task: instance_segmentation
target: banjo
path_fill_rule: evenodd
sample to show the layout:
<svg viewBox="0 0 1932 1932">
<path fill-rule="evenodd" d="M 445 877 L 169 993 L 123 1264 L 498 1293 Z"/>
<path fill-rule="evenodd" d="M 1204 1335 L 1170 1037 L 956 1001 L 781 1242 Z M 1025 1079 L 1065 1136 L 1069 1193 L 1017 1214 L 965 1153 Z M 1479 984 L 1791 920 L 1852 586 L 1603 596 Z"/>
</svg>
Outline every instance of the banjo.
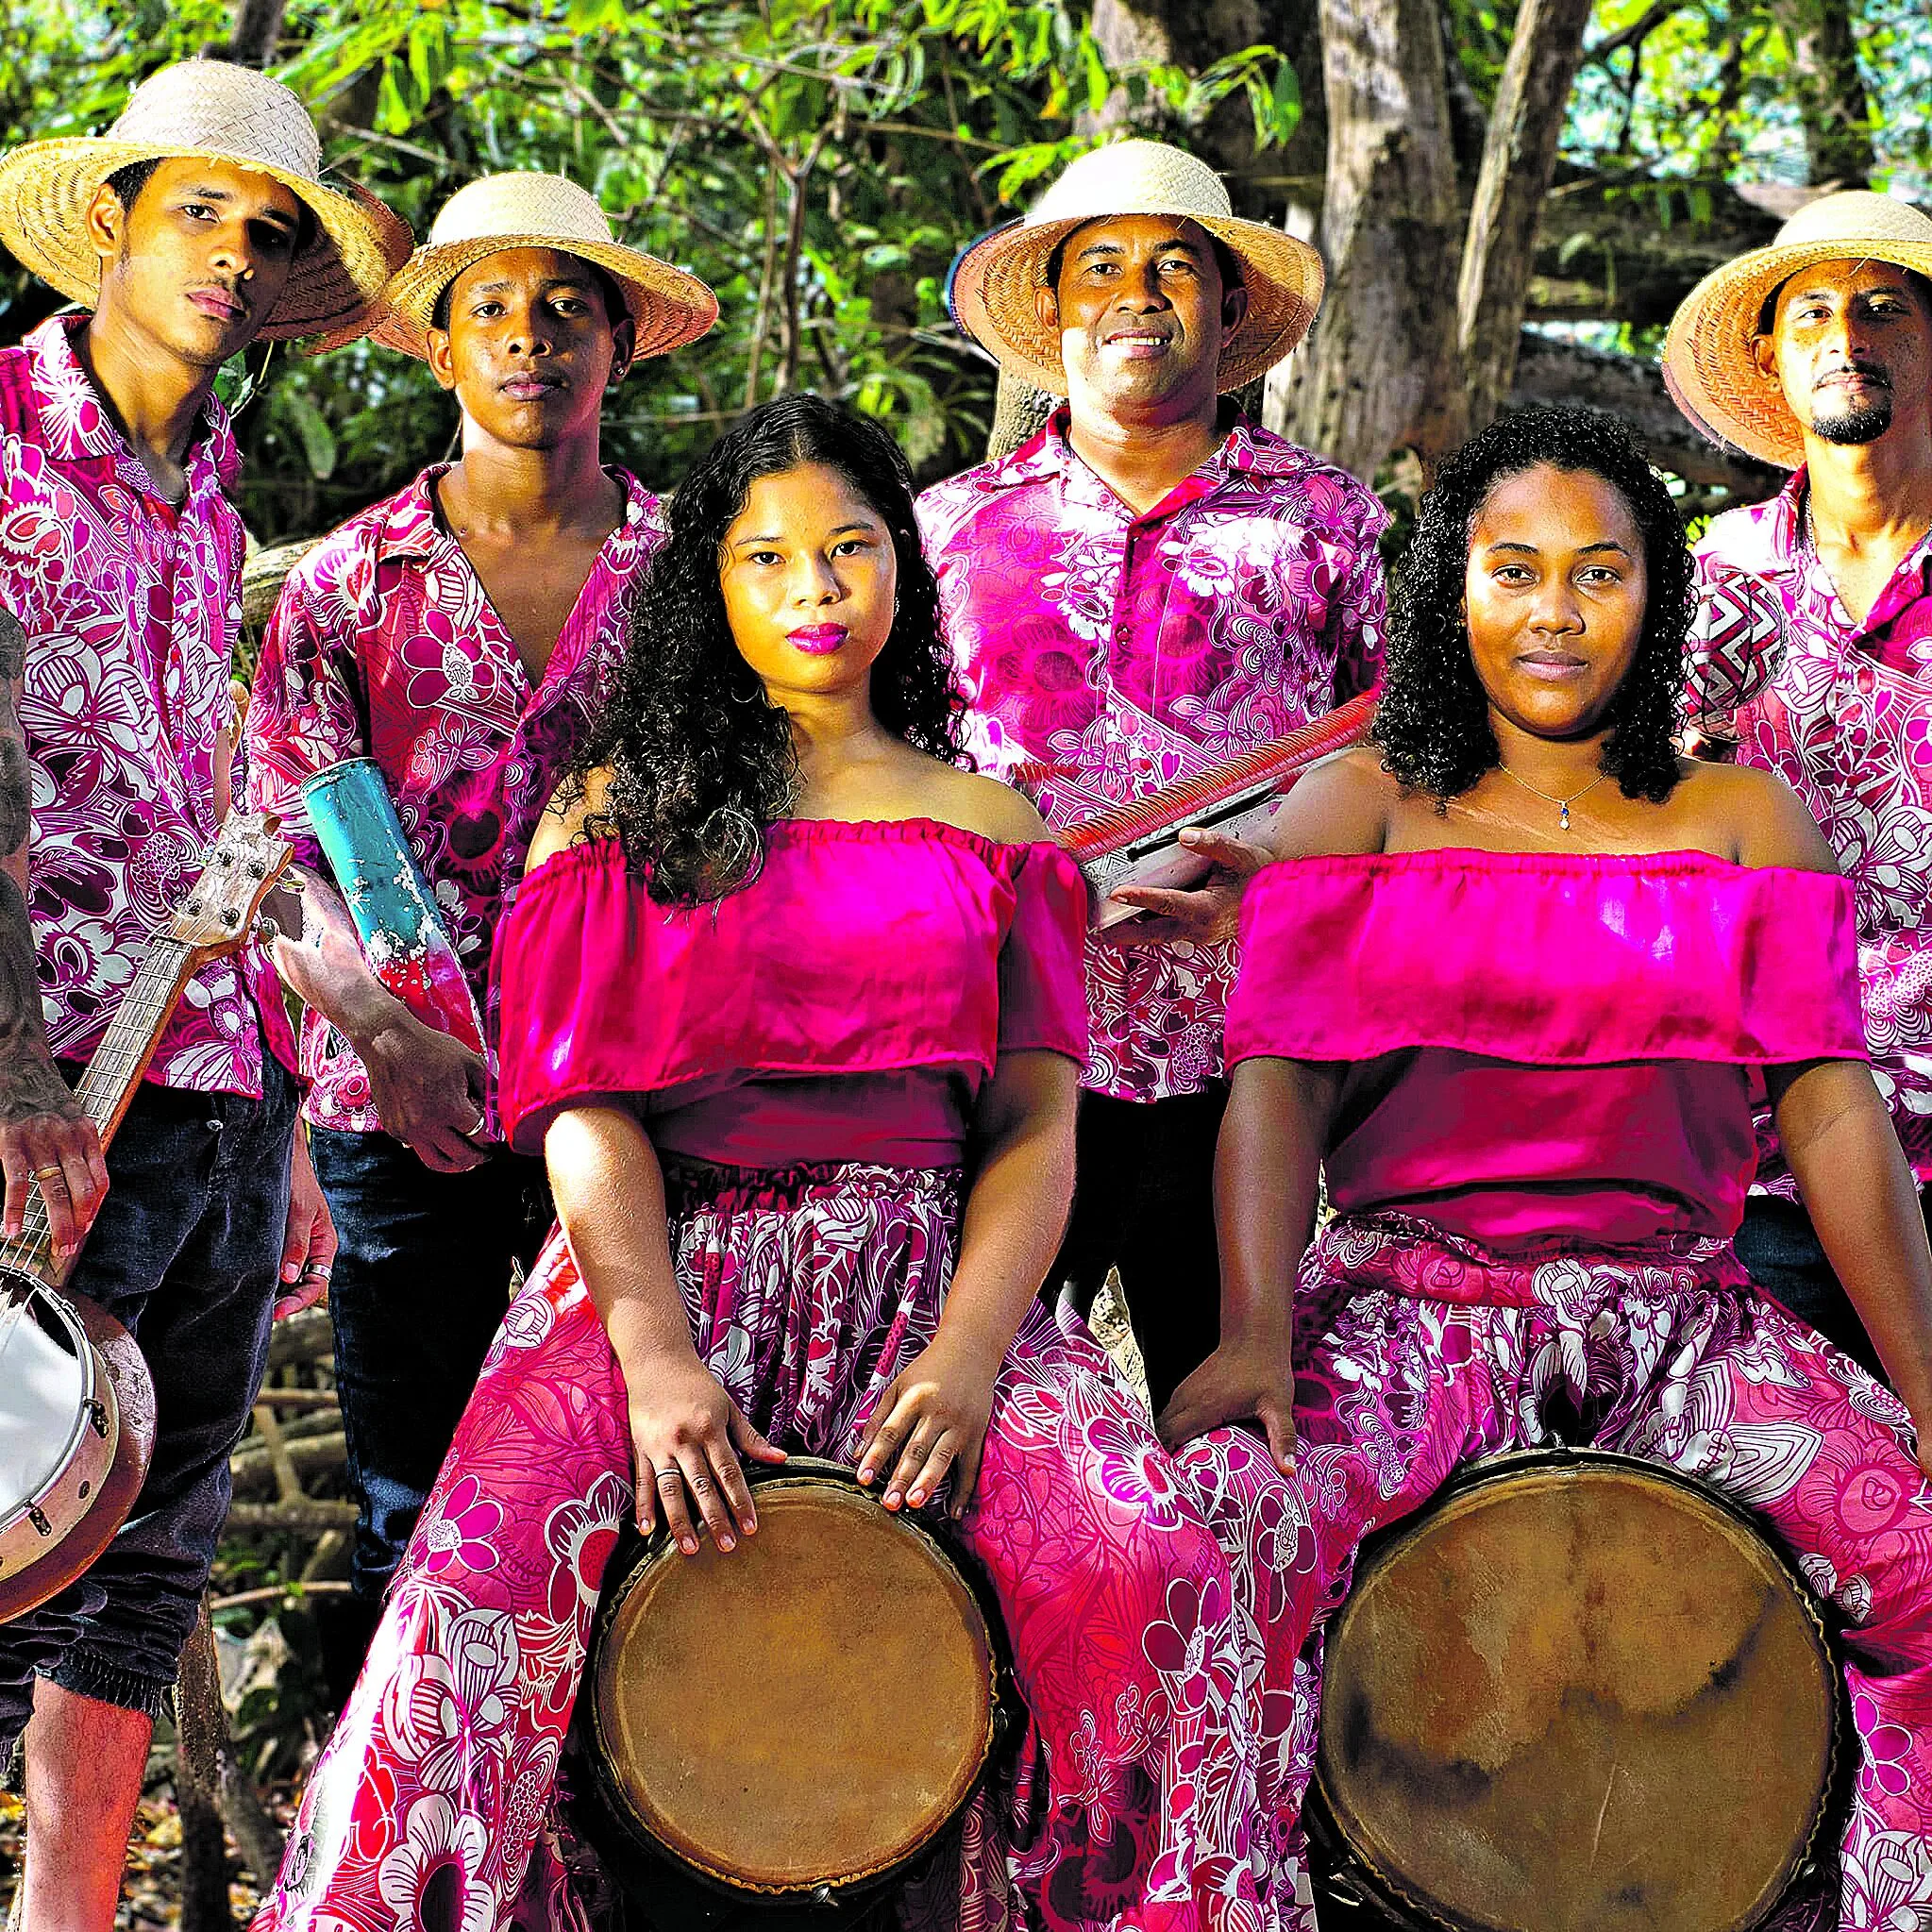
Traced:
<svg viewBox="0 0 1932 1932">
<path fill-rule="evenodd" d="M 21 1236 L 0 1244 L 0 1623 L 18 1617 L 58 1592 L 92 1564 L 128 1516 L 152 1457 L 155 1426 L 153 1384 L 134 1339 L 119 1321 L 87 1298 L 62 1286 L 73 1261 L 54 1255 L 45 1207 L 37 1185 L 29 1195 Z M 181 905 L 153 940 L 76 1091 L 105 1149 L 124 1117 L 177 1000 L 193 974 L 210 960 L 240 949 L 254 926 L 260 907 L 289 862 L 291 847 L 275 836 L 277 820 L 260 815 L 230 814 L 205 857 L 204 868 Z"/>
</svg>

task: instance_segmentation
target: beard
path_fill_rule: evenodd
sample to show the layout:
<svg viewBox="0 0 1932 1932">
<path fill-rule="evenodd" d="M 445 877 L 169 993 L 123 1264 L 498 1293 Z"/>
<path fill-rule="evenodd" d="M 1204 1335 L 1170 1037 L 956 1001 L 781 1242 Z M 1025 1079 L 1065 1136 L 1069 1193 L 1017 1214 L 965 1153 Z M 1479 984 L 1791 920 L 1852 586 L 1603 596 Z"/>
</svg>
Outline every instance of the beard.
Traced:
<svg viewBox="0 0 1932 1932">
<path fill-rule="evenodd" d="M 1840 408 L 1835 412 L 1815 414 L 1811 426 L 1812 433 L 1822 440 L 1838 445 L 1857 446 L 1874 442 L 1890 428 L 1893 418 L 1893 405 L 1890 394 L 1882 394 L 1870 402 L 1855 408 Z"/>
</svg>

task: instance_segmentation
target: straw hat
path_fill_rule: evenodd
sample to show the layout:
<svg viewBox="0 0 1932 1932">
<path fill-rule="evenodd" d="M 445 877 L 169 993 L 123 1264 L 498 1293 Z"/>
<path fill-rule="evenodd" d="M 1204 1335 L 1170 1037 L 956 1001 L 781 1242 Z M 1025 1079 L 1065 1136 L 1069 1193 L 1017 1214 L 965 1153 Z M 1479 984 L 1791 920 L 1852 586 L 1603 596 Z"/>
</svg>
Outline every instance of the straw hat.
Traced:
<svg viewBox="0 0 1932 1932">
<path fill-rule="evenodd" d="M 323 334 L 341 342 L 361 334 L 373 299 L 410 249 L 408 225 L 366 192 L 346 182 L 341 190 L 321 185 L 319 135 L 304 105 L 291 90 L 259 72 L 219 60 L 196 59 L 161 69 L 137 88 L 106 137 L 73 137 L 27 143 L 0 158 L 0 241 L 26 267 L 75 301 L 91 308 L 98 298 L 99 260 L 89 241 L 84 217 L 94 193 L 113 173 L 135 162 L 201 157 L 267 175 L 295 193 L 315 217 L 317 231 L 294 259 L 283 293 L 259 333 L 263 340 L 281 340 Z"/>
<path fill-rule="evenodd" d="M 1874 260 L 1911 269 L 1932 280 L 1932 220 L 1898 198 L 1863 190 L 1821 196 L 1790 217 L 1771 245 L 1744 254 L 1707 276 L 1679 306 L 1668 332 L 1663 358 L 1664 379 L 1680 410 L 1707 437 L 1789 470 L 1805 461 L 1802 431 L 1776 380 L 1759 372 L 1750 348 L 1766 298 L 1794 273 L 1820 261 Z"/>
<path fill-rule="evenodd" d="M 1071 163 L 1023 220 L 990 231 L 966 249 L 953 267 L 947 293 L 955 323 L 1010 371 L 1036 387 L 1063 395 L 1067 389 L 1059 333 L 1039 321 L 1034 295 L 1046 283 L 1046 266 L 1055 248 L 1081 225 L 1098 219 L 1148 213 L 1193 220 L 1225 244 L 1241 263 L 1249 309 L 1240 326 L 1223 343 L 1218 384 L 1223 392 L 1241 387 L 1283 361 L 1304 336 L 1317 312 L 1324 283 L 1323 264 L 1313 247 L 1277 228 L 1235 217 L 1224 182 L 1209 165 L 1170 144 L 1130 139 L 1096 150 Z"/>
<path fill-rule="evenodd" d="M 442 293 L 466 269 L 493 254 L 518 248 L 551 248 L 580 258 L 608 272 L 622 289 L 637 333 L 637 358 L 664 355 L 704 335 L 717 319 L 718 301 L 708 286 L 693 275 L 615 241 L 607 218 L 591 193 L 563 177 L 531 171 L 487 176 L 465 186 L 450 198 L 436 218 L 427 242 L 391 279 L 382 297 L 389 312 L 374 332 L 375 340 L 421 359 L 428 357 L 427 330 Z"/>
</svg>

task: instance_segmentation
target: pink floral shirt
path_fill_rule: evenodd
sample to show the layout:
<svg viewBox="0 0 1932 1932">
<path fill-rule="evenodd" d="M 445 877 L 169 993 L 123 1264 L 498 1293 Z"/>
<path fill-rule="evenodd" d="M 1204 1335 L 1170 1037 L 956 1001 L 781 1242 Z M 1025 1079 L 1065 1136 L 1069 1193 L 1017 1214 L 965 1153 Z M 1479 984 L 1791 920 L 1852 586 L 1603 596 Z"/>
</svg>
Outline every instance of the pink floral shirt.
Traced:
<svg viewBox="0 0 1932 1932">
<path fill-rule="evenodd" d="M 186 461 L 186 498 L 166 505 L 76 360 L 69 334 L 86 319 L 59 317 L 43 324 L 17 347 L 0 350 L 0 599 L 28 633 L 20 714 L 33 775 L 29 898 L 48 1043 L 58 1057 L 85 1061 L 99 1041 L 150 940 L 193 883 L 225 800 L 234 717 L 229 668 L 239 628 L 244 525 L 225 494 L 240 465 L 225 412 L 212 397 Z M 195 974 L 164 1032 L 147 1078 L 168 1087 L 260 1095 L 261 1044 L 256 1011 L 236 964 L 225 958 Z"/>
<path fill-rule="evenodd" d="M 1854 621 L 1804 531 L 1802 470 L 1775 499 L 1717 517 L 1697 547 L 1701 598 L 1692 653 L 1692 719 L 1739 741 L 1738 759 L 1782 775 L 1821 825 L 1855 891 L 1863 1013 L 1873 1069 L 1909 1161 L 1922 1183 L 1932 1178 L 1932 534 L 1904 561 L 1862 624 Z M 1767 1124 L 1760 1132 L 1759 1185 L 1793 1199 L 1796 1189 Z"/>
<path fill-rule="evenodd" d="M 301 781 L 340 760 L 369 755 L 381 766 L 420 868 L 436 899 L 490 1033 L 489 965 L 493 934 L 512 901 L 533 830 L 610 673 L 628 647 L 632 589 L 664 537 L 658 500 L 627 473 L 612 472 L 627 492 L 626 516 L 602 547 L 534 692 L 515 647 L 458 541 L 439 522 L 431 492 L 446 465 L 432 466 L 402 492 L 350 519 L 303 559 L 286 581 L 264 644 L 247 722 L 250 804 L 280 812 L 301 864 L 327 872 L 298 798 Z M 309 1119 L 328 1129 L 378 1131 L 366 1069 L 323 1016 L 308 1012 L 298 1049 Z"/>
<path fill-rule="evenodd" d="M 1378 499 L 1349 474 L 1262 428 L 1238 420 L 1216 455 L 1160 503 L 1139 517 L 1069 448 L 1064 406 L 1041 433 L 1011 456 L 930 488 L 918 504 L 927 549 L 938 573 L 952 645 L 969 703 L 968 743 L 981 769 L 1020 786 L 1058 831 L 1302 726 L 1376 680 L 1386 602 L 1377 540 L 1388 518 Z M 1087 949 L 1091 1035 L 1084 1084 L 1113 1097 L 1146 1101 L 1197 1091 L 1222 1072 L 1221 1029 L 1235 960 L 1231 944 Z"/>
</svg>

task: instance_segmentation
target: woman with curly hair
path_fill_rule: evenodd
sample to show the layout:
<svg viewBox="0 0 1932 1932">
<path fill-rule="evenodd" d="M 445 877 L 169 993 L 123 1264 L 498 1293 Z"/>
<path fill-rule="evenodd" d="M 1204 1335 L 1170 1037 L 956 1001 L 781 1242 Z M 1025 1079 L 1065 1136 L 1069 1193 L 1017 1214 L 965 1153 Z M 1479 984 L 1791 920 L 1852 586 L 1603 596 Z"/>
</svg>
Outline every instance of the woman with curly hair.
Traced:
<svg viewBox="0 0 1932 1932">
<path fill-rule="evenodd" d="M 1814 822 L 1775 776 L 1679 758 L 1672 738 L 1688 619 L 1688 555 L 1667 487 L 1610 417 L 1537 410 L 1500 421 L 1442 465 L 1403 564 L 1376 745 L 1342 754 L 1304 778 L 1269 831 L 1274 858 L 1245 893 L 1242 969 L 1227 1029 L 1234 1090 L 1218 1152 L 1223 1341 L 1159 1420 L 1170 1445 L 1242 1418 L 1264 1425 L 1290 1522 L 1281 1579 L 1319 1674 L 1320 1621 L 1343 1598 L 1363 1537 L 1420 1508 L 1462 1464 L 1498 1450 L 1578 1438 L 1672 1465 L 1745 1503 L 1846 1616 L 1846 1673 L 1863 1761 L 1843 1841 L 1842 1924 L 1895 1924 L 1901 1874 L 1932 1871 L 1932 1264 L 1913 1184 L 1867 1065 L 1859 1018 L 1852 899 Z M 1851 1289 L 1899 1396 L 1754 1288 L 1731 1248 L 1755 1165 L 1752 1076 L 1768 1084 L 1781 1140 L 1831 1259 Z M 1315 1698 L 1295 1742 L 1298 1786 L 1313 1761 Z M 1335 1218 L 1314 1231 L 1318 1170 L 1324 1169 Z"/>
<path fill-rule="evenodd" d="M 1255 1588 L 1265 1524 L 1208 1527 L 1204 1504 L 1265 1452 L 1230 1431 L 1170 1459 L 1093 1337 L 1037 1298 L 1071 1200 L 1076 1080 L 1084 1050 L 1084 883 L 1019 794 L 957 768 L 957 705 L 902 458 L 879 428 L 812 396 L 763 408 L 717 444 L 674 499 L 624 674 L 536 841 L 516 909 L 498 936 L 501 1114 L 513 1145 L 547 1155 L 561 1224 L 504 1325 L 406 1559 L 364 1673 L 309 1787 L 268 1926 L 412 1926 L 433 1868 L 450 1926 L 579 1929 L 594 1907 L 551 1798 L 605 1564 L 625 1520 L 725 1560 L 759 1529 L 747 1467 L 800 1453 L 844 1463 L 893 1510 L 943 1502 L 994 1588 L 1031 1723 L 958 1840 L 900 1906 L 912 1925 L 1257 1932 L 1282 1910 L 1272 1830 L 1294 1647 L 1269 1644 Z"/>
</svg>

